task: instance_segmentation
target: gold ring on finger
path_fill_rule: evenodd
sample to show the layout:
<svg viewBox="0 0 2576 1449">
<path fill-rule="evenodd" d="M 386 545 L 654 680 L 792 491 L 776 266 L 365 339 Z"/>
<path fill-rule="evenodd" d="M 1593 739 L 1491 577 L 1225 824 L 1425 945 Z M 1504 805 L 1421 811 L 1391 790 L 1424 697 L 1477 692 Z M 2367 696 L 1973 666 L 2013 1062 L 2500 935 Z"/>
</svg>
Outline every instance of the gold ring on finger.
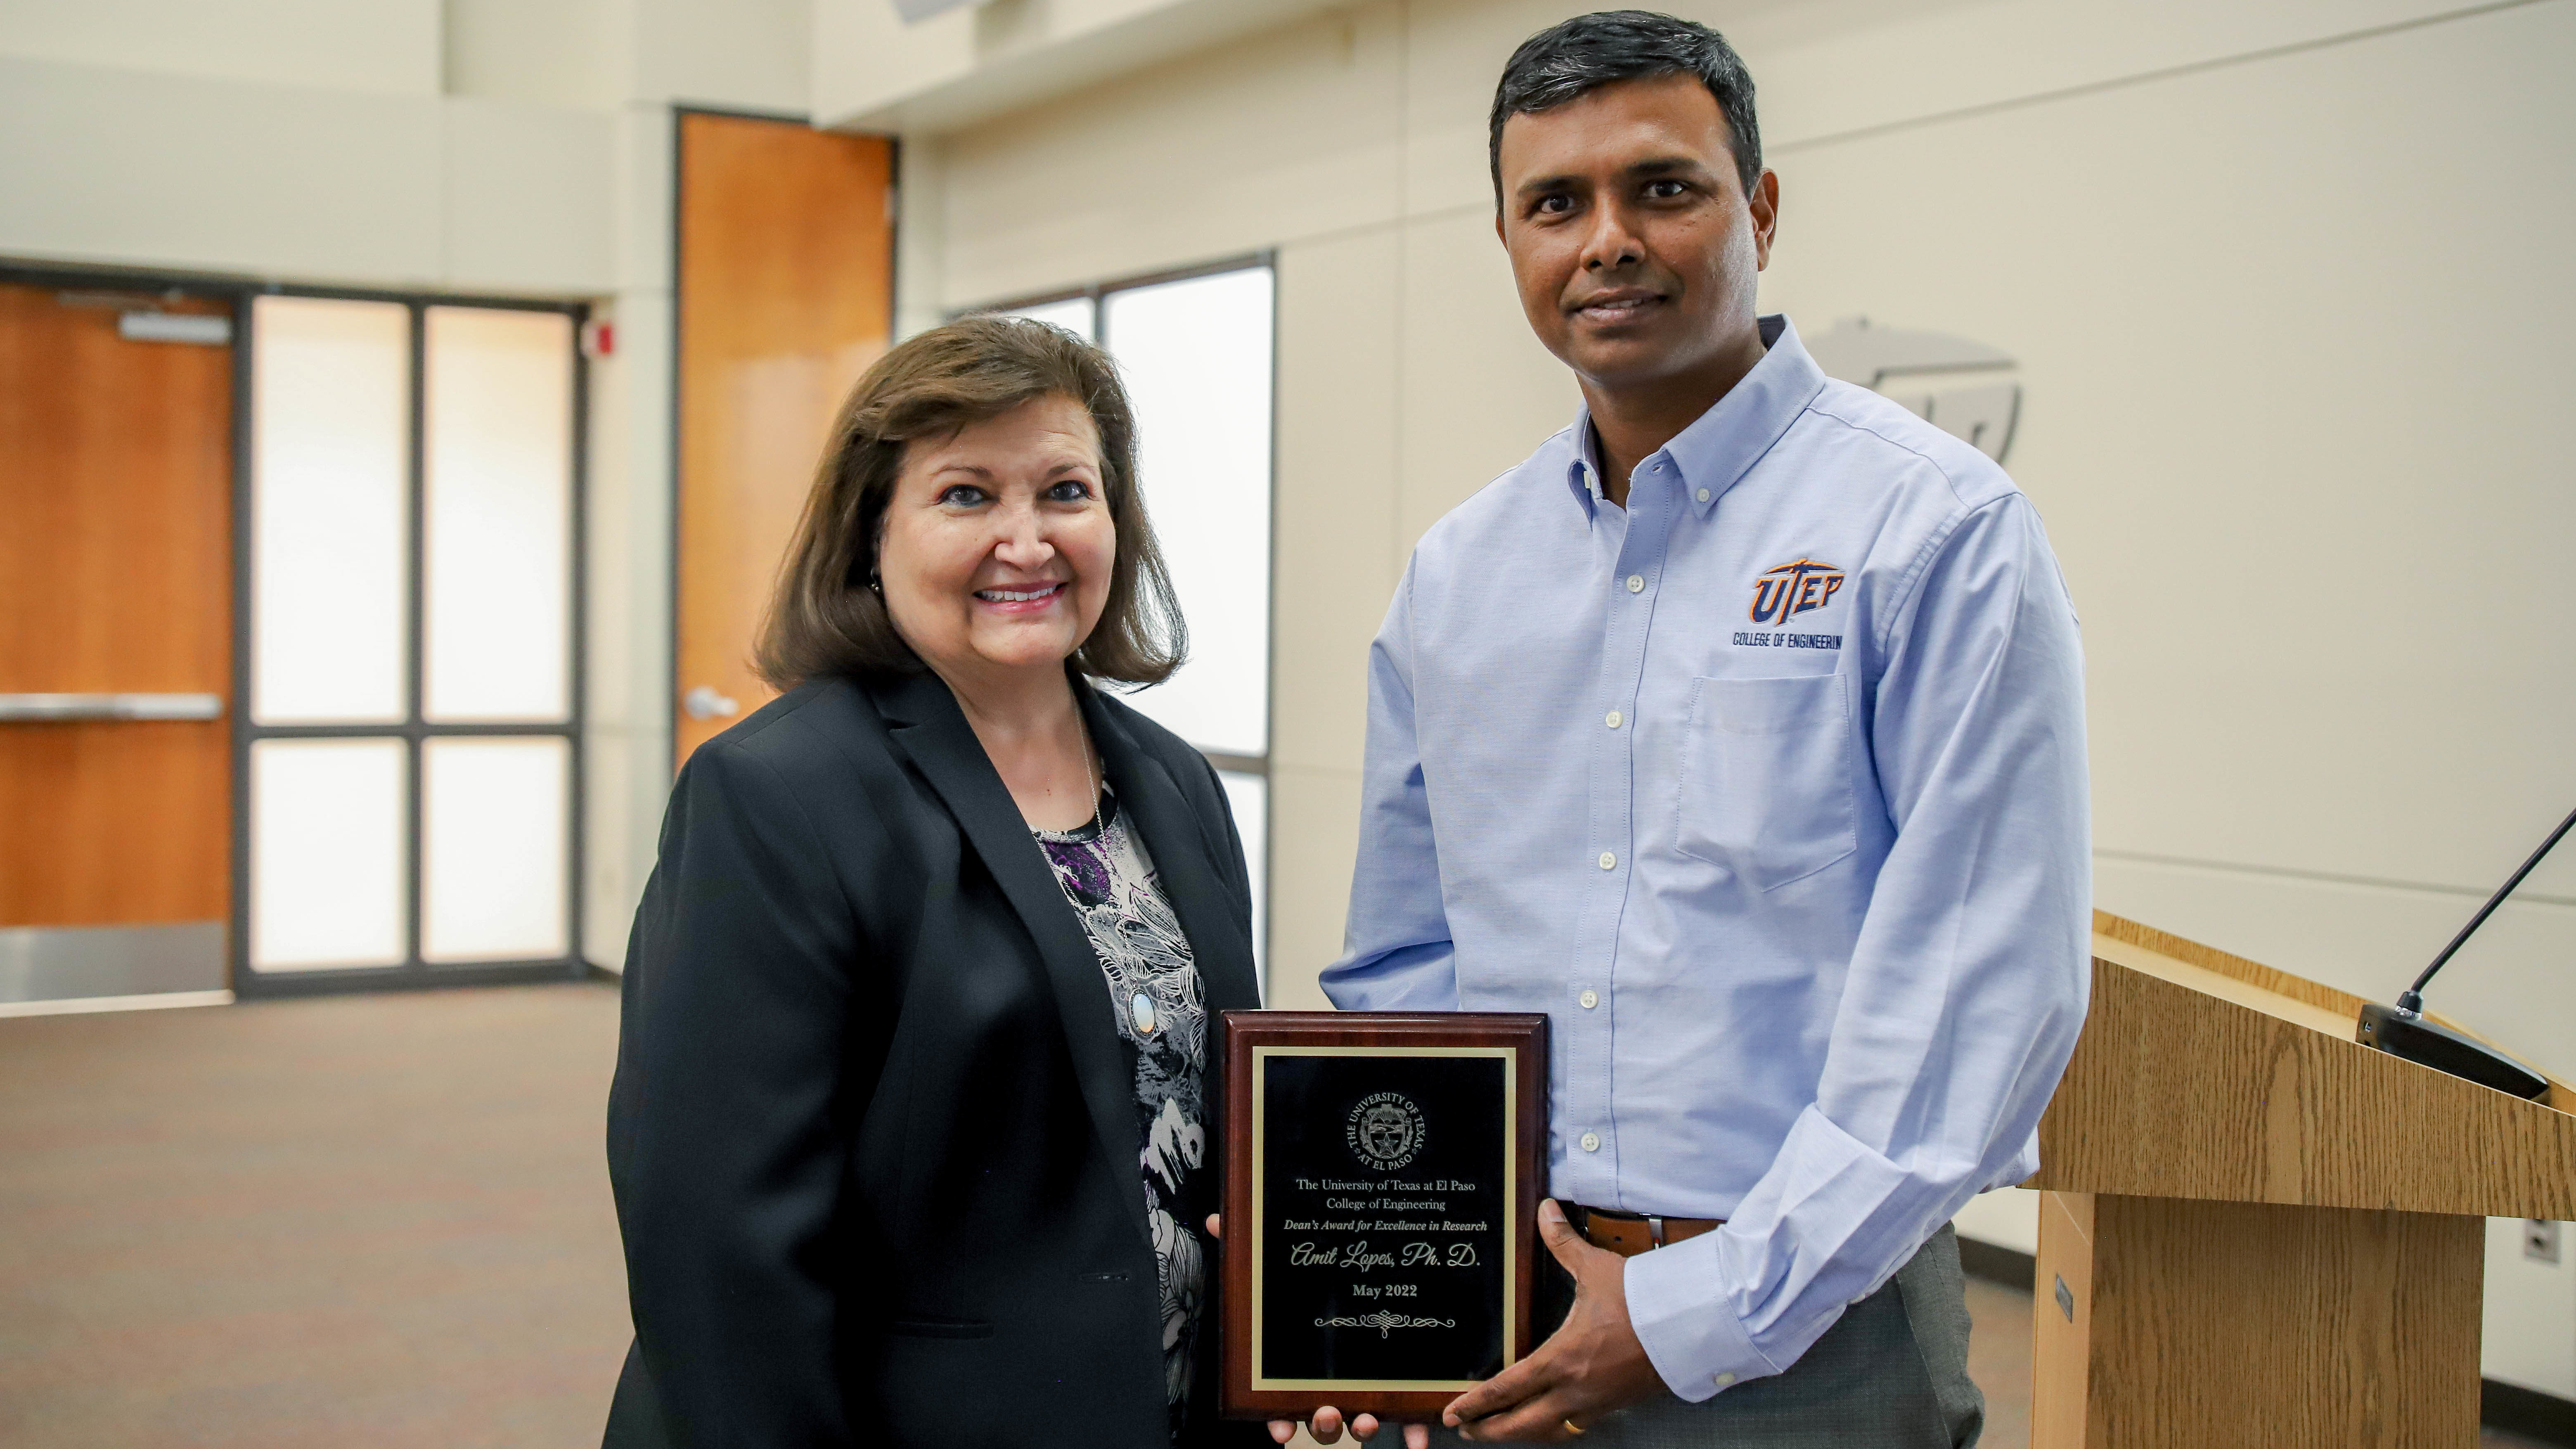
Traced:
<svg viewBox="0 0 2576 1449">
<path fill-rule="evenodd" d="M 1564 1428 L 1571 1434 L 1579 1437 L 1587 1432 L 1584 1427 L 1575 1423 L 1569 1416 L 1562 1421 Z"/>
</svg>

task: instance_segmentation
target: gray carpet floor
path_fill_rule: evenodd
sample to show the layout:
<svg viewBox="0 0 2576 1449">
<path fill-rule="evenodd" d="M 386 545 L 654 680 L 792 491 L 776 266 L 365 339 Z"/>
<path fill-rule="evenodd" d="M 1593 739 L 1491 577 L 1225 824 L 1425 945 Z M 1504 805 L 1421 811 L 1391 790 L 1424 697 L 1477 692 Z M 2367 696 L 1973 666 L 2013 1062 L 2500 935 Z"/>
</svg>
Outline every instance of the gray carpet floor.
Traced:
<svg viewBox="0 0 2576 1449">
<path fill-rule="evenodd" d="M 621 1261 L 602 1157 L 602 1113 L 617 1029 L 613 985 L 589 984 L 339 997 L 219 1008 L 0 1020 L 0 1444 L 15 1449 L 557 1449 L 595 1445 L 628 1335 Z M 1971 1280 L 1972 1370 L 1990 1398 L 1989 1449 L 2027 1449 L 2031 1296 Z"/>
<path fill-rule="evenodd" d="M 617 1029 L 613 988 L 571 985 L 340 997 L 216 1008 L 0 1020 L 0 1443 L 20 1449 L 198 1446 L 297 1449 L 595 1445 L 627 1336 L 622 1265 L 602 1156 L 603 1107 Z"/>
</svg>

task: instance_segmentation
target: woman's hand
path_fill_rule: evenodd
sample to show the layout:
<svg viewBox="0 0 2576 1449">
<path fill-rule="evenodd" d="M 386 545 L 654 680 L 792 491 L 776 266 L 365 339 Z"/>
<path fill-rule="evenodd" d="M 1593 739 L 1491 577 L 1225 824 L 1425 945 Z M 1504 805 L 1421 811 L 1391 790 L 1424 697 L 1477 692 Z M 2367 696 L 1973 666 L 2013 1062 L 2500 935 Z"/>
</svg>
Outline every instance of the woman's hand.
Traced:
<svg viewBox="0 0 2576 1449">
<path fill-rule="evenodd" d="M 1341 1412 L 1332 1405 L 1316 1409 L 1307 1427 L 1315 1443 L 1329 1445 L 1338 1442 L 1346 1426 Z M 1372 1440 L 1385 1426 L 1373 1414 L 1361 1413 L 1346 1425 L 1357 1441 Z M 1406 1449 L 1428 1449 L 1428 1426 L 1420 1424 L 1400 1425 Z M 1268 1425 L 1271 1438 L 1280 1445 L 1289 1444 L 1299 1426 L 1292 1420 L 1271 1420 Z M 1206 1228 L 1211 1239 L 1221 1238 L 1221 1214 L 1210 1214 L 1206 1220 Z"/>
<path fill-rule="evenodd" d="M 1348 1426 L 1355 1439 L 1369 1441 L 1385 1427 L 1401 1427 L 1406 1449 L 1428 1449 L 1428 1427 L 1421 1424 L 1383 1425 L 1374 1415 L 1363 1413 L 1350 1421 Z M 1331 1405 L 1316 1410 L 1307 1428 L 1316 1443 L 1329 1445 L 1338 1441 L 1344 1426 L 1340 1411 Z M 1285 1445 L 1293 1435 L 1297 1426 L 1291 1421 L 1271 1421 L 1269 1428 L 1275 1442 Z"/>
</svg>

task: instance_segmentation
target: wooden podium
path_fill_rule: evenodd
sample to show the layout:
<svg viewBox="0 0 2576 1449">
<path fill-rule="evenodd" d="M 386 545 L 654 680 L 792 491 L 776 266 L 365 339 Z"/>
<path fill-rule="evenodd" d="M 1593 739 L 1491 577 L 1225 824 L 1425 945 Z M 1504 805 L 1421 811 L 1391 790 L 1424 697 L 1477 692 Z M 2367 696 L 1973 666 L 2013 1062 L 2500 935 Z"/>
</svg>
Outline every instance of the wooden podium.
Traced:
<svg viewBox="0 0 2576 1449">
<path fill-rule="evenodd" d="M 2576 1219 L 2576 1093 L 2556 1082 L 2542 1101 L 2523 1101 L 2356 1044 L 2359 998 L 2100 912 L 2096 914 L 2091 1008 L 2078 1047 L 2041 1126 L 2041 1220 L 2036 1272 L 2033 1449 L 2472 1447 L 2478 1442 L 2484 1216 Z"/>
</svg>

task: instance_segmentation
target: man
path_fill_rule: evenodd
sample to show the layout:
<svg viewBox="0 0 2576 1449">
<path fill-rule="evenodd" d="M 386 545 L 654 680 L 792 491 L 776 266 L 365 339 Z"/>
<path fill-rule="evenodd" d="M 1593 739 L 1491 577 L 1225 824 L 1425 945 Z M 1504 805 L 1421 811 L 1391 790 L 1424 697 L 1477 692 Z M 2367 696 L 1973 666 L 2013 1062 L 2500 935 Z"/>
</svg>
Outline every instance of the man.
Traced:
<svg viewBox="0 0 2576 1449">
<path fill-rule="evenodd" d="M 1417 548 L 1373 650 L 1364 816 L 1344 957 L 1323 974 L 1344 1009 L 1542 1011 L 1551 1015 L 1551 1194 L 1540 1229 L 1573 1284 L 1565 1321 L 1531 1356 L 1451 1403 L 1441 1420 L 1464 1438 L 1630 1444 L 1945 1446 L 1974 1442 L 1983 1402 L 1965 1375 L 1966 1314 L 1950 1217 L 1972 1196 L 2036 1170 L 2035 1126 L 2071 1051 L 2086 1006 L 2090 877 L 2078 625 L 2035 512 L 1993 462 L 1889 401 L 1821 375 L 1785 318 L 1756 316 L 1756 284 L 1773 242 L 1780 186 L 1761 163 L 1751 81 L 1726 41 L 1702 25 L 1634 11 L 1581 16 L 1531 38 L 1508 62 L 1491 115 L 1498 226 L 1530 325 L 1582 385 L 1577 421 L 1432 528 Z"/>
</svg>

